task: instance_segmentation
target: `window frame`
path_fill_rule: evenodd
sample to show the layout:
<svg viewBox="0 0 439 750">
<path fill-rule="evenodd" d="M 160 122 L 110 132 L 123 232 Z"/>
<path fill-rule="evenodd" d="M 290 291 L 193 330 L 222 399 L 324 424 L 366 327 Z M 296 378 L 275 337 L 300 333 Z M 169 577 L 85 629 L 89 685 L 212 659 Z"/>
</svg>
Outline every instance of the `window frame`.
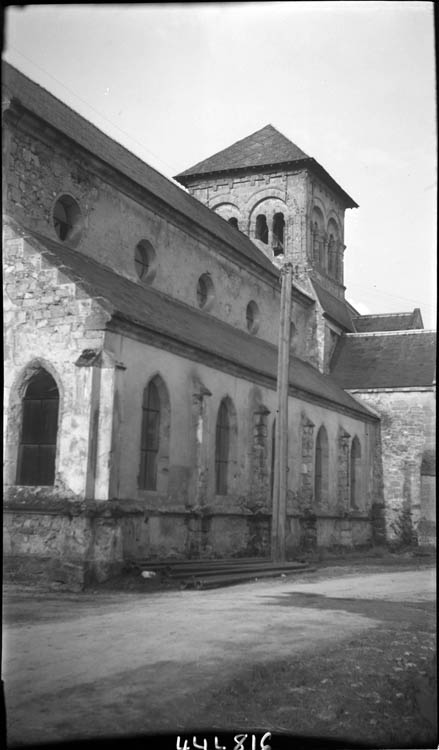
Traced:
<svg viewBox="0 0 439 750">
<path fill-rule="evenodd" d="M 60 405 L 60 396 L 57 384 L 53 377 L 45 368 L 41 367 L 36 370 L 27 383 L 21 401 L 21 423 L 18 444 L 15 485 L 20 486 L 51 486 L 55 484 Z"/>
<path fill-rule="evenodd" d="M 220 404 L 217 416 L 215 438 L 215 493 L 218 495 L 227 495 L 228 489 L 228 474 L 230 461 L 231 433 L 231 423 L 229 409 L 226 399 L 223 399 Z"/>
<path fill-rule="evenodd" d="M 142 423 L 141 427 L 140 456 L 139 489 L 153 491 L 157 491 L 157 485 L 158 465 L 160 449 L 160 432 L 162 416 L 162 406 L 159 391 L 156 383 L 152 379 L 144 389 L 142 404 Z"/>
</svg>

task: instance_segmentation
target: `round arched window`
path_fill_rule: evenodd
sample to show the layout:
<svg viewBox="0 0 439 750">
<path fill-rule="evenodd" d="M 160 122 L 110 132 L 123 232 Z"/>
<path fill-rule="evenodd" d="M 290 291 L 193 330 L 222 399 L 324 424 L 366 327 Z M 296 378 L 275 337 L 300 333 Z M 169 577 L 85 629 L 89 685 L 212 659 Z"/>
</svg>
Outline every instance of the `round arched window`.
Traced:
<svg viewBox="0 0 439 750">
<path fill-rule="evenodd" d="M 204 272 L 199 278 L 197 284 L 197 288 L 196 292 L 197 302 L 200 309 L 206 310 L 210 309 L 213 303 L 214 299 L 214 288 L 213 283 L 209 274 Z"/>
<path fill-rule="evenodd" d="M 269 233 L 268 232 L 268 227 L 266 217 L 264 214 L 261 214 L 256 216 L 255 237 L 265 244 L 268 244 Z"/>
<path fill-rule="evenodd" d="M 136 246 L 134 259 L 136 272 L 140 280 L 151 282 L 155 276 L 156 270 L 156 254 L 153 247 L 149 241 L 145 240 L 140 240 Z"/>
<path fill-rule="evenodd" d="M 256 334 L 259 328 L 259 310 L 258 306 L 255 301 L 250 301 L 247 306 L 246 311 L 246 319 L 247 327 L 248 331 L 252 334 Z"/>
<path fill-rule="evenodd" d="M 73 242 L 78 241 L 82 228 L 82 218 L 79 206 L 72 196 L 66 194 L 59 197 L 55 203 L 53 210 L 53 223 L 55 231 L 58 237 L 62 242 L 66 241 Z"/>
</svg>

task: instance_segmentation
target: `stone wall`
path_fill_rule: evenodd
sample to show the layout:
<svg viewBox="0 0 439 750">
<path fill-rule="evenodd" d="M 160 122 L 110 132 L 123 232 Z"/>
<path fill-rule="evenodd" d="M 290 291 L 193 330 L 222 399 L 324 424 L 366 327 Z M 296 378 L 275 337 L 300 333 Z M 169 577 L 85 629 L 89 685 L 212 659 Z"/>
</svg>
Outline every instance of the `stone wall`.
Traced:
<svg viewBox="0 0 439 750">
<path fill-rule="evenodd" d="M 301 461 L 301 480 L 300 495 L 305 507 L 311 507 L 314 495 L 314 464 L 315 444 L 314 425 L 312 421 L 307 418 L 306 414 L 302 411 L 301 418 L 301 436 L 302 440 Z"/>
<path fill-rule="evenodd" d="M 89 506 L 97 500 L 107 500 L 109 485 L 109 455 L 113 415 L 107 408 L 112 402 L 112 385 L 116 365 L 101 353 L 108 316 L 102 305 L 88 295 L 81 285 L 71 281 L 46 253 L 37 250 L 6 225 L 4 247 L 5 387 L 4 410 L 4 490 L 4 549 L 6 566 L 13 574 L 55 581 L 71 586 L 82 586 L 87 576 L 104 577 L 121 563 L 117 526 L 115 520 L 94 518 Z M 22 399 L 31 377 L 42 367 L 55 379 L 59 395 L 59 408 L 54 485 L 42 487 L 16 485 L 17 460 L 22 418 Z"/>
<path fill-rule="evenodd" d="M 81 284 L 71 282 L 45 251 L 39 251 L 8 229 L 5 245 L 5 315 L 7 326 L 5 369 L 6 555 L 15 572 L 33 570 L 31 559 L 36 561 L 35 573 L 67 585 L 82 585 L 87 577 L 102 578 L 120 567 L 124 559 L 135 556 L 215 556 L 235 554 L 268 554 L 270 534 L 272 447 L 271 438 L 277 403 L 275 388 L 256 387 L 249 381 L 126 336 L 105 330 L 109 316 L 101 302 L 91 298 Z M 15 485 L 22 396 L 29 375 L 39 366 L 46 368 L 56 380 L 60 398 L 55 484 L 51 487 L 24 487 Z M 312 472 L 312 440 L 305 450 L 300 429 L 302 414 L 316 425 L 326 424 L 331 443 L 329 505 L 337 509 L 337 435 L 341 424 L 366 445 L 371 424 L 316 404 L 307 404 L 304 412 L 302 400 L 290 398 L 290 457 L 288 515 L 299 520 L 292 543 L 295 550 L 303 545 L 302 515 L 312 506 L 311 482 L 305 489 L 300 476 L 304 450 Z M 159 374 L 169 394 L 170 438 L 166 483 L 158 493 L 138 489 L 142 393 L 148 381 Z M 215 496 L 214 479 L 216 417 L 221 400 L 228 396 L 236 409 L 236 435 L 229 495 Z M 363 514 L 366 520 L 372 491 L 366 483 Z"/>
<path fill-rule="evenodd" d="M 4 246 L 5 392 L 5 486 L 13 488 L 15 481 L 17 454 L 21 416 L 21 399 L 28 380 L 39 366 L 46 368 L 57 383 L 60 396 L 57 455 L 55 484 L 52 492 L 64 497 L 83 497 L 86 493 L 89 450 L 89 434 L 93 387 L 91 370 L 76 367 L 75 362 L 84 350 L 99 350 L 103 342 L 103 331 L 106 321 L 105 310 L 79 287 L 71 282 L 59 269 L 50 264 L 45 256 L 37 252 L 24 240 L 7 230 Z"/>
<path fill-rule="evenodd" d="M 418 529 L 421 518 L 428 518 L 430 525 L 432 521 L 430 501 L 426 499 L 428 492 L 427 487 L 428 479 L 422 487 L 421 469 L 424 453 L 435 446 L 435 397 L 433 388 L 416 388 L 410 389 L 371 391 L 367 392 L 350 391 L 367 405 L 372 407 L 381 417 L 382 466 L 385 524 L 388 541 L 402 543 L 418 542 Z M 432 536 L 431 526 L 428 535 Z"/>
<path fill-rule="evenodd" d="M 53 502 L 49 497 L 41 497 L 39 501 L 6 503 L 4 519 L 4 561 L 5 571 L 12 580 L 27 580 L 39 583 L 52 583 L 55 587 L 80 590 L 87 582 L 104 580 L 120 571 L 124 563 L 123 530 L 119 513 L 111 505 L 57 500 Z M 125 514 L 129 513 L 131 509 L 125 508 Z"/>
<path fill-rule="evenodd" d="M 238 221 L 239 230 L 247 234 L 258 247 L 277 266 L 281 266 L 287 254 L 294 266 L 294 280 L 301 285 L 310 296 L 315 297 L 308 275 L 314 265 L 312 245 L 310 234 L 310 217 L 315 204 L 320 207 L 325 225 L 336 219 L 341 238 L 344 232 L 344 209 L 335 195 L 315 178 L 311 179 L 306 170 L 299 171 L 271 172 L 267 171 L 240 175 L 197 177 L 189 187 L 191 194 L 228 221 L 232 217 Z M 329 343 L 325 339 L 326 326 L 322 308 L 316 299 L 316 308 L 306 310 L 294 303 L 292 319 L 296 330 L 294 349 L 295 354 L 323 370 L 328 356 Z M 285 218 L 284 243 L 284 253 L 278 256 L 274 252 L 274 241 L 272 226 L 274 213 L 283 213 Z M 344 287 L 318 268 L 315 274 L 320 283 L 338 298 L 344 299 Z M 256 238 L 256 216 L 263 213 L 267 218 L 268 234 L 267 244 Z"/>
<path fill-rule="evenodd" d="M 15 229 L 6 227 L 5 278 L 5 554 L 15 573 L 47 577 L 63 585 L 81 586 L 88 578 L 103 579 L 130 557 L 177 556 L 267 555 L 269 550 L 273 448 L 271 438 L 277 405 L 274 383 L 258 388 L 247 378 L 192 361 L 189 349 L 186 357 L 170 353 L 158 337 L 155 344 L 144 340 L 138 330 L 108 329 L 110 315 L 103 300 L 94 299 L 85 283 L 74 282 L 57 265 L 55 257 L 23 236 L 29 229 L 56 241 L 53 208 L 60 195 L 68 194 L 78 202 L 82 216 L 75 249 L 136 282 L 134 249 L 140 238 L 151 241 L 158 260 L 153 284 L 162 292 L 197 307 L 196 285 L 200 273 L 210 273 L 218 294 L 210 314 L 245 330 L 247 300 L 258 299 L 261 322 L 258 336 L 277 342 L 279 290 L 276 276 L 253 269 L 199 227 L 176 215 L 152 196 L 118 184 L 118 175 L 56 134 L 36 127 L 34 133 L 17 129 L 9 133 L 6 172 L 6 211 Z M 377 435 L 374 422 L 291 396 L 289 418 L 288 512 L 291 549 L 318 542 L 319 524 L 329 528 L 341 544 L 352 544 L 354 533 L 344 519 L 351 511 L 338 501 L 338 430 L 357 435 L 364 449 L 364 495 L 358 518 L 367 528 L 375 480 L 369 466 Z M 55 381 L 60 395 L 54 485 L 46 487 L 16 485 L 23 394 L 37 368 L 46 368 Z M 159 376 L 169 396 L 168 444 L 160 466 L 161 479 L 156 492 L 138 489 L 143 390 L 149 381 Z M 306 255 L 306 180 L 303 174 L 281 176 L 275 197 L 270 181 L 252 185 L 252 205 L 247 208 L 250 231 L 257 206 L 254 193 L 274 211 L 283 203 L 294 207 L 293 219 L 287 221 L 286 235 L 298 265 Z M 313 473 L 314 445 L 312 433 L 306 447 L 302 446 L 301 417 L 318 427 L 324 423 L 329 437 L 329 479 L 327 509 L 313 509 L 313 480 L 303 483 L 303 464 Z M 233 404 L 235 417 L 228 494 L 220 497 L 215 493 L 215 428 L 219 405 L 225 397 Z M 297 329 L 296 352 L 312 351 L 316 315 L 295 302 L 293 316 Z"/>
<path fill-rule="evenodd" d="M 326 233 L 330 220 L 334 221 L 338 228 L 340 241 L 343 242 L 344 230 L 344 206 L 334 192 L 306 170 L 277 170 L 268 169 L 240 174 L 199 176 L 190 180 L 188 188 L 192 195 L 227 220 L 233 218 L 237 220 L 239 229 L 249 236 L 273 262 L 278 263 L 273 248 L 272 220 L 275 213 L 283 213 L 285 220 L 284 245 L 297 274 L 307 272 L 314 264 L 310 225 L 313 208 L 317 206 L 323 217 L 323 229 Z M 338 297 L 343 297 L 344 288 L 320 268 L 318 273 L 320 282 Z M 268 243 L 258 241 L 256 233 L 256 217 L 259 213 L 267 216 L 268 234 Z"/>
<path fill-rule="evenodd" d="M 277 278 L 250 266 L 247 260 L 196 225 L 160 203 L 153 195 L 118 188 L 118 175 L 87 157 L 78 149 L 53 136 L 46 142 L 45 135 L 15 130 L 10 134 L 10 154 L 5 166 L 6 198 L 4 210 L 22 225 L 54 240 L 58 240 L 53 223 L 53 211 L 56 200 L 62 195 L 72 196 L 79 206 L 82 214 L 80 235 L 75 248 L 139 284 L 134 262 L 135 248 L 139 241 L 148 240 L 156 252 L 154 288 L 197 308 L 197 281 L 204 272 L 209 274 L 214 286 L 214 299 L 208 313 L 242 330 L 247 330 L 246 309 L 249 300 L 256 300 L 260 309 L 258 336 L 269 341 L 277 341 L 280 289 Z"/>
</svg>

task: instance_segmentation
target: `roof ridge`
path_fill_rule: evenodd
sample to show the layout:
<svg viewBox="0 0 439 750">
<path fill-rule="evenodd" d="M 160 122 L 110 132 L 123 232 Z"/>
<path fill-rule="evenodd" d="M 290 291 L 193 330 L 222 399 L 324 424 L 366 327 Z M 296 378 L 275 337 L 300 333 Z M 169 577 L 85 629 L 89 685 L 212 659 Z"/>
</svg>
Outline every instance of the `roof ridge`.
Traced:
<svg viewBox="0 0 439 750">
<path fill-rule="evenodd" d="M 377 336 L 404 335 L 426 333 L 436 333 L 436 329 L 405 329 L 407 330 L 385 331 L 357 332 L 343 334 L 346 336 L 355 337 Z"/>
<path fill-rule="evenodd" d="M 415 308 L 411 311 L 406 311 L 395 313 L 390 313 L 392 312 L 387 313 L 367 314 L 360 314 L 354 318 L 359 319 L 381 317 L 393 317 L 397 316 L 408 315 L 412 316 L 419 308 Z"/>
</svg>

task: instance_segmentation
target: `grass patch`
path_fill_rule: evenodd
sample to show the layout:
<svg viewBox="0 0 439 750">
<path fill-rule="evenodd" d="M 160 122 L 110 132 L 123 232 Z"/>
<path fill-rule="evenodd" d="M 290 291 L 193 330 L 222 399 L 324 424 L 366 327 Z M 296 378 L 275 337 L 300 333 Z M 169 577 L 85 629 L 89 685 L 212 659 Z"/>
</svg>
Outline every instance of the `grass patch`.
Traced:
<svg viewBox="0 0 439 750">
<path fill-rule="evenodd" d="M 274 663 L 255 665 L 213 694 L 208 705 L 203 708 L 204 717 L 209 716 L 210 725 L 232 730 L 243 727 L 307 737 L 338 738 L 366 744 L 378 748 L 434 747 L 437 743 L 435 638 L 433 631 L 421 631 L 414 624 L 406 628 L 381 626 L 319 654 L 305 654 Z"/>
</svg>

